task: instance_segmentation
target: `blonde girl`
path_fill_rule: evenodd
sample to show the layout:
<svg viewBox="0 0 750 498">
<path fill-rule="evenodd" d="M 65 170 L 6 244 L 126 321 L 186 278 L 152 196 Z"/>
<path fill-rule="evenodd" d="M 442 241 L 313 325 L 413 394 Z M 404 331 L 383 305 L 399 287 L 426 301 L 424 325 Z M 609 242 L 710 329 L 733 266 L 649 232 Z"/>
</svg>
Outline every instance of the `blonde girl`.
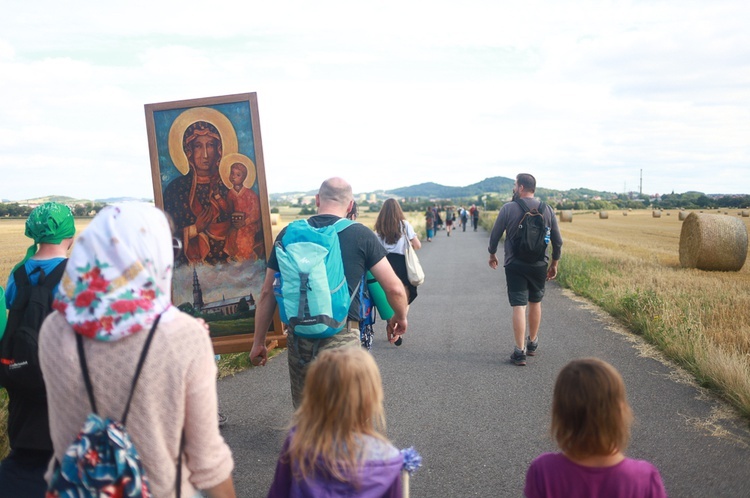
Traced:
<svg viewBox="0 0 750 498">
<path fill-rule="evenodd" d="M 659 471 L 649 462 L 627 458 L 623 453 L 629 441 L 633 415 L 626 398 L 626 390 L 622 377 L 616 369 L 604 361 L 594 358 L 573 360 L 561 370 L 556 381 L 553 395 L 551 433 L 562 452 L 542 454 L 532 462 L 526 477 L 525 494 L 528 498 L 547 497 L 606 497 L 610 498 L 629 497 L 667 497 Z"/>
<path fill-rule="evenodd" d="M 370 354 L 357 346 L 323 351 L 310 365 L 303 393 L 302 403 L 294 415 L 292 427 L 282 450 L 268 498 L 293 496 L 362 497 L 401 496 L 401 471 L 404 459 L 400 452 L 382 435 L 385 430 L 382 383 L 378 367 Z"/>
</svg>

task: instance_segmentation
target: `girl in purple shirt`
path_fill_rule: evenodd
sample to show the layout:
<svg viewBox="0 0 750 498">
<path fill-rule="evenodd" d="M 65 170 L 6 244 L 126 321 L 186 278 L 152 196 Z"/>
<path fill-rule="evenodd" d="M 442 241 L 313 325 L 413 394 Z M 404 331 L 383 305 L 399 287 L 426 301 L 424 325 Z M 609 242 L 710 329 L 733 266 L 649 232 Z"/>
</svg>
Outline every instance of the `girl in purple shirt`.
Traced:
<svg viewBox="0 0 750 498">
<path fill-rule="evenodd" d="M 401 498 L 402 494 L 402 480 L 401 473 L 405 457 L 381 434 L 385 429 L 382 382 L 378 368 L 370 353 L 358 347 L 348 347 L 323 351 L 311 364 L 306 377 L 301 404 L 293 416 L 294 427 L 288 435 L 278 461 L 273 483 L 268 498 L 301 497 Z"/>
<path fill-rule="evenodd" d="M 618 371 L 608 363 L 595 358 L 573 360 L 561 370 L 556 381 L 553 398 L 551 432 L 561 450 L 561 453 L 545 453 L 535 459 L 528 470 L 524 492 L 527 498 L 590 497 L 626 498 L 661 498 L 667 495 L 658 470 L 649 462 L 627 458 L 622 454 L 629 440 L 633 414 L 627 401 L 624 382 Z"/>
</svg>

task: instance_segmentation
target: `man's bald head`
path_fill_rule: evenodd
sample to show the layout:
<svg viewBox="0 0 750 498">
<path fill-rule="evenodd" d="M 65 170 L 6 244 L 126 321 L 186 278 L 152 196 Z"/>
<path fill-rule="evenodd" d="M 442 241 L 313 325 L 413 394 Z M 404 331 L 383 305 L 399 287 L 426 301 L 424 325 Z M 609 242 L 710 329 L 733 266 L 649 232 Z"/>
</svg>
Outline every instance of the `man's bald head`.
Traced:
<svg viewBox="0 0 750 498">
<path fill-rule="evenodd" d="M 347 214 L 353 201 L 353 197 L 352 188 L 350 184 L 341 178 L 337 177 L 326 179 L 322 184 L 317 195 L 318 214 L 334 214 L 338 216 L 343 217 Z"/>
</svg>

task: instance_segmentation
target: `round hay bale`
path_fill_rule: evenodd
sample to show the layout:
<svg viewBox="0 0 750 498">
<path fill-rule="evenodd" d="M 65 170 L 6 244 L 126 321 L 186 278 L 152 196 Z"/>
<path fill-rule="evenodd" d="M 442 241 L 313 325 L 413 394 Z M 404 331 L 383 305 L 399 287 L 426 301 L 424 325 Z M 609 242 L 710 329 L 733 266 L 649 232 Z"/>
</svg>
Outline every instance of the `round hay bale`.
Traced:
<svg viewBox="0 0 750 498">
<path fill-rule="evenodd" d="M 744 217 L 750 217 L 750 210 L 742 210 L 741 212 L 741 216 Z"/>
<path fill-rule="evenodd" d="M 632 211 L 632 208 L 629 208 L 628 211 Z"/>
<path fill-rule="evenodd" d="M 599 214 L 599 219 L 608 219 L 608 212 L 606 211 L 600 211 Z"/>
<path fill-rule="evenodd" d="M 628 212 L 626 211 L 624 211 L 622 212 L 623 216 L 627 216 L 628 214 Z"/>
<path fill-rule="evenodd" d="M 280 214 L 278 213 L 271 213 L 270 215 L 271 221 L 271 225 L 273 225 L 274 226 L 279 224 L 280 220 Z"/>
<path fill-rule="evenodd" d="M 666 216 L 671 216 L 671 214 L 672 213 L 668 212 L 667 211 Z"/>
<path fill-rule="evenodd" d="M 661 216 L 661 211 L 659 210 L 653 210 L 652 213 L 652 217 L 655 218 L 660 218 Z"/>
<path fill-rule="evenodd" d="M 739 271 L 744 265 L 748 249 L 748 233 L 744 223 L 737 218 L 703 214 L 691 213 L 683 222 L 680 239 L 679 253 L 680 265 L 686 268 L 695 268 L 708 271 Z"/>
<path fill-rule="evenodd" d="M 573 214 L 571 210 L 564 210 L 560 211 L 560 222 L 572 222 Z"/>
<path fill-rule="evenodd" d="M 680 211 L 678 217 L 679 221 L 684 221 L 687 217 L 689 214 L 688 212 L 684 211 Z"/>
</svg>

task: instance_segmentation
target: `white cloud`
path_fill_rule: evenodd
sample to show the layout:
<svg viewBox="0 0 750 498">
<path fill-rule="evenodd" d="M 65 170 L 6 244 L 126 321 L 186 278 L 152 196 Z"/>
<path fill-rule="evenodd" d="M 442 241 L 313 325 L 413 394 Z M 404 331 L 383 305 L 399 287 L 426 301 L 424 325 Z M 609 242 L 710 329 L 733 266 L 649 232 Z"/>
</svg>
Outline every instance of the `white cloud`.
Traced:
<svg viewBox="0 0 750 498">
<path fill-rule="evenodd" d="M 494 175 L 513 177 L 519 170 L 535 173 L 541 186 L 552 188 L 588 187 L 616 191 L 637 188 L 639 169 L 644 169 L 644 191 L 750 192 L 750 92 L 750 35 L 745 25 L 750 5 L 739 1 L 694 2 L 534 1 L 514 5 L 488 1 L 447 2 L 387 1 L 362 5 L 350 2 L 226 2 L 214 5 L 139 0 L 116 6 L 88 1 L 72 9 L 59 3 L 39 2 L 14 5 L 0 37 L 0 87 L 6 99 L 0 110 L 0 164 L 6 179 L 0 187 L 0 198 L 21 198 L 55 193 L 91 197 L 130 195 L 149 197 L 152 193 L 143 104 L 252 91 L 258 92 L 269 191 L 314 190 L 326 176 L 342 175 L 361 191 L 432 181 L 450 185 L 466 185 Z"/>
</svg>

